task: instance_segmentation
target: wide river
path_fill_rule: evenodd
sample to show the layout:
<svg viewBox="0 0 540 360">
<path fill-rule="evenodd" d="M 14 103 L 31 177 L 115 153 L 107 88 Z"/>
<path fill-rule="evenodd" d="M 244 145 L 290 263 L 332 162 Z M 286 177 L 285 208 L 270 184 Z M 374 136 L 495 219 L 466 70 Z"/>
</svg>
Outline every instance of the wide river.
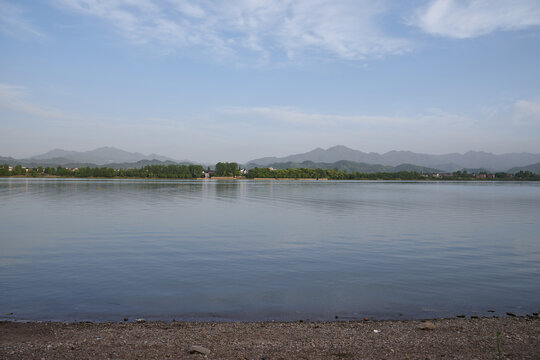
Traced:
<svg viewBox="0 0 540 360">
<path fill-rule="evenodd" d="M 123 317 L 168 320 L 320 320 L 373 318 L 377 319 L 426 318 L 458 315 L 526 314 L 540 309 L 540 183 L 473 182 L 263 181 L 159 181 L 137 180 L 23 179 L 0 179 L 0 319 L 122 321 Z"/>
</svg>

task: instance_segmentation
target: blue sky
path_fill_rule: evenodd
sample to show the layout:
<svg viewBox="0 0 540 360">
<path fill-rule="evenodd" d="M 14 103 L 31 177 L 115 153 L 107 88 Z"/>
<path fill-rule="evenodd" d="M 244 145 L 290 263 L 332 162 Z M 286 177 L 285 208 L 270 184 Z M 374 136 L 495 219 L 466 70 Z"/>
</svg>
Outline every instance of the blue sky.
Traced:
<svg viewBox="0 0 540 360">
<path fill-rule="evenodd" d="M 405 150 L 435 154 L 479 150 L 501 153 L 522 151 L 540 153 L 540 3 L 536 0 L 431 0 L 421 1 L 257 0 L 203 1 L 173 0 L 45 0 L 22 1 L 0 0 L 0 156 L 26 157 L 57 148 L 82 151 L 107 146 L 204 162 L 244 161 L 263 156 L 281 156 L 341 144 L 367 152 Z"/>
</svg>

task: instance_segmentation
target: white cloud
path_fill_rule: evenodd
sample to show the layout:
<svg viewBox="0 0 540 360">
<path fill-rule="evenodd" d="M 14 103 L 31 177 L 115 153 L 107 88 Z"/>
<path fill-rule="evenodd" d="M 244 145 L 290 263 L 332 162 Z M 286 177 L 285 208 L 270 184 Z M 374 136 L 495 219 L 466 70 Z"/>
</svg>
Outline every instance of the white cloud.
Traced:
<svg viewBox="0 0 540 360">
<path fill-rule="evenodd" d="M 56 0 L 62 7 L 105 20 L 131 40 L 140 43 L 156 43 L 174 49 L 190 46 L 201 46 L 220 55 L 229 55 L 248 50 L 263 58 L 277 57 L 294 58 L 307 53 L 328 57 L 347 59 L 360 59 L 402 53 L 411 49 L 408 41 L 385 34 L 381 29 L 377 21 L 386 11 L 381 2 L 362 0 L 305 0 L 301 1 L 285 0 L 240 0 L 218 1 L 165 0 L 159 1 L 135 0 Z"/>
<path fill-rule="evenodd" d="M 417 26 L 427 33 L 434 35 L 455 38 L 471 38 L 481 36 L 497 30 L 517 30 L 540 25 L 540 2 L 535 0 L 435 0 L 425 7 L 419 10 L 410 22 L 411 25 Z"/>
<path fill-rule="evenodd" d="M 40 31 L 27 19 L 23 10 L 21 7 L 7 1 L 1 0 L 0 3 L 0 31 L 5 34 L 18 38 L 24 38 L 29 36 L 42 38 L 46 36 Z"/>
<path fill-rule="evenodd" d="M 22 87 L 5 84 L 0 84 L 0 109 L 33 115 L 40 117 L 51 118 L 64 118 L 65 116 L 62 112 L 54 108 L 37 104 L 29 100 L 26 88 Z"/>
<path fill-rule="evenodd" d="M 519 124 L 540 125 L 540 101 L 517 100 L 514 106 L 513 121 Z"/>
</svg>

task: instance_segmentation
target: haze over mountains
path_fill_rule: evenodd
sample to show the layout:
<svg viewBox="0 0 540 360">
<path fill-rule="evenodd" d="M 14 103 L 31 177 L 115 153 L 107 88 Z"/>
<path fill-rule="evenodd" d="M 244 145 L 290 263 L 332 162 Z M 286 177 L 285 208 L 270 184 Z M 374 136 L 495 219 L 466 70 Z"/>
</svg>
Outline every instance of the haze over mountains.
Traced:
<svg viewBox="0 0 540 360">
<path fill-rule="evenodd" d="M 103 147 L 88 151 L 70 151 L 59 149 L 54 149 L 43 154 L 30 157 L 29 159 L 38 160 L 53 159 L 58 158 L 70 160 L 71 162 L 92 163 L 98 165 L 103 165 L 113 163 L 121 163 L 136 162 L 142 160 L 176 161 L 174 159 L 156 154 L 144 155 L 138 152 L 133 153 L 112 147 Z"/>
<path fill-rule="evenodd" d="M 300 163 L 306 161 L 329 163 L 345 160 L 361 163 L 391 166 L 397 166 L 403 164 L 409 164 L 438 169 L 445 171 L 456 171 L 465 168 L 481 168 L 492 171 L 505 171 L 511 168 L 526 166 L 540 162 L 540 154 L 522 153 L 513 153 L 497 155 L 490 153 L 478 151 L 470 151 L 464 154 L 455 153 L 440 155 L 423 154 L 406 151 L 391 151 L 383 154 L 373 153 L 367 153 L 339 145 L 326 149 L 318 148 L 308 152 L 282 157 L 268 157 L 251 160 L 247 165 L 254 166 L 266 166 L 270 164 L 289 162 Z"/>
<path fill-rule="evenodd" d="M 524 153 L 513 153 L 497 155 L 491 153 L 475 151 L 470 151 L 464 154 L 455 153 L 440 155 L 425 154 L 406 151 L 391 151 L 383 154 L 373 153 L 367 153 L 339 145 L 326 149 L 318 148 L 308 152 L 281 157 L 268 157 L 251 160 L 245 165 L 247 168 L 271 166 L 275 168 L 308 167 L 317 167 L 331 169 L 336 168 L 347 171 L 375 172 L 412 171 L 426 172 L 445 171 L 450 172 L 465 169 L 484 169 L 488 171 L 494 171 L 516 172 L 522 169 L 536 172 L 540 167 L 540 154 Z M 180 161 L 166 156 L 155 154 L 145 155 L 137 152 L 133 153 L 112 147 L 104 147 L 88 151 L 72 151 L 57 149 L 25 159 L 15 159 L 7 157 L 0 157 L 0 163 L 7 163 L 11 165 L 19 164 L 30 167 L 43 166 L 63 166 L 70 167 L 93 166 L 107 166 L 117 168 L 140 167 L 153 164 L 196 163 L 191 161 L 185 160 Z"/>
<path fill-rule="evenodd" d="M 0 163 L 6 163 L 10 165 L 14 165 L 19 164 L 27 167 L 48 166 L 52 167 L 61 166 L 73 168 L 74 167 L 83 167 L 87 166 L 94 167 L 105 166 L 115 168 L 140 168 L 147 165 L 151 165 L 188 164 L 193 162 L 186 160 L 176 160 L 162 155 L 154 154 L 146 155 L 136 152 L 129 152 L 113 147 L 102 147 L 88 151 L 71 151 L 60 149 L 55 149 L 42 154 L 23 159 L 16 159 L 9 157 L 0 157 Z"/>
</svg>

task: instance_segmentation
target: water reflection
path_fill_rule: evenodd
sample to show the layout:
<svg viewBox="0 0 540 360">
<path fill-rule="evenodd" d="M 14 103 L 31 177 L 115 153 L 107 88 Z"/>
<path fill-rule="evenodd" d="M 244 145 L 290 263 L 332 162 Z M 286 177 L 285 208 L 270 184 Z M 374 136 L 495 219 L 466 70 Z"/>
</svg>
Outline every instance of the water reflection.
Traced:
<svg viewBox="0 0 540 360">
<path fill-rule="evenodd" d="M 450 316 L 457 312 L 477 311 L 490 307 L 502 311 L 536 311 L 540 294 L 537 282 L 540 272 L 540 245 L 538 241 L 540 209 L 540 185 L 533 183 L 434 183 L 275 181 L 172 181 L 38 179 L 0 179 L 0 224 L 3 230 L 0 242 L 0 293 L 10 295 L 0 297 L 0 313 L 13 312 L 20 319 L 110 319 L 139 316 L 164 319 L 240 319 L 245 320 L 313 318 L 332 319 L 335 313 L 351 318 L 367 316 L 394 317 L 401 312 L 410 317 Z"/>
</svg>

